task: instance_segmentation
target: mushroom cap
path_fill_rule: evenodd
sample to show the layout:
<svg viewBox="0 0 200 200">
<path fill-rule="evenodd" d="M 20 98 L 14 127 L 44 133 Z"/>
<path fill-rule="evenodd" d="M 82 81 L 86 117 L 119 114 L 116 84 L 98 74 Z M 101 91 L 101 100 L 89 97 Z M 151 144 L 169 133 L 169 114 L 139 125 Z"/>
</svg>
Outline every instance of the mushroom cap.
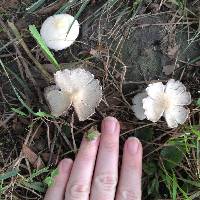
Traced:
<svg viewBox="0 0 200 200">
<path fill-rule="evenodd" d="M 90 82 L 94 79 L 94 75 L 90 73 L 91 72 L 85 70 L 81 68 L 79 68 L 70 70 L 66 69 L 61 71 L 57 71 L 54 75 L 55 82 L 58 87 L 63 91 L 65 91 L 71 93 L 77 88 L 81 88 L 88 84 Z"/>
<path fill-rule="evenodd" d="M 89 118 L 95 111 L 95 109 L 99 104 L 102 98 L 102 89 L 100 85 L 99 80 L 95 79 L 94 78 L 93 74 L 80 68 L 75 69 L 71 70 L 66 69 L 62 71 L 57 71 L 54 76 L 57 88 L 53 90 L 47 91 L 46 96 L 48 101 L 51 108 L 52 114 L 56 116 L 60 116 L 64 114 L 71 104 L 73 105 L 80 121 L 83 121 Z M 56 109 L 56 107 L 59 108 L 60 109 Z M 56 112 L 52 111 L 56 110 Z M 56 89 L 59 88 L 60 90 Z M 55 95 L 55 97 L 52 96 Z M 58 104 L 64 104 L 63 105 Z"/>
<path fill-rule="evenodd" d="M 50 49 L 53 49 L 57 51 L 60 50 L 64 49 L 68 47 L 74 43 L 79 34 L 79 30 L 80 26 L 77 20 L 72 16 L 68 14 L 59 14 L 48 17 L 45 21 L 44 21 L 41 27 L 40 33 L 46 44 Z"/>
<path fill-rule="evenodd" d="M 190 112 L 189 109 L 187 109 L 181 106 L 175 106 L 170 109 L 172 110 L 169 110 L 165 111 L 164 116 L 168 125 L 168 127 L 173 128 L 179 127 L 178 126 L 178 124 L 184 124 L 188 117 Z"/>
<path fill-rule="evenodd" d="M 164 116 L 166 120 L 169 127 L 173 128 L 178 126 L 178 124 L 183 124 L 186 120 L 188 118 L 189 110 L 183 107 L 186 105 L 189 105 L 191 102 L 191 97 L 190 93 L 186 91 L 186 87 L 179 81 L 175 81 L 174 79 L 170 79 L 167 83 L 168 84 L 164 85 L 160 82 L 151 84 L 146 88 L 146 91 L 148 95 L 148 97 L 144 98 L 143 101 L 143 107 L 145 111 L 144 113 L 147 118 L 148 119 L 153 122 L 157 122 L 161 117 L 162 116 Z"/>
<path fill-rule="evenodd" d="M 156 122 L 160 119 L 164 112 L 163 102 L 162 100 L 157 101 L 148 96 L 149 97 L 144 98 L 143 101 L 143 109 L 145 110 L 144 114 L 148 120 L 153 121 L 151 122 Z"/>
<path fill-rule="evenodd" d="M 165 100 L 164 97 L 165 86 L 161 83 L 163 82 L 156 82 L 158 83 L 149 84 L 146 90 L 148 96 L 147 97 L 143 99 L 143 108 L 145 111 L 144 113 L 147 119 L 153 122 L 157 122 L 161 117 L 163 115 L 164 109 Z"/>
<path fill-rule="evenodd" d="M 132 108 L 133 111 L 136 117 L 140 120 L 144 120 L 146 117 L 144 113 L 146 111 L 143 108 L 143 99 L 147 97 L 147 93 L 145 92 L 141 92 L 143 93 L 138 93 L 137 96 L 136 94 L 132 100 L 133 105 Z"/>
<path fill-rule="evenodd" d="M 51 110 L 51 114 L 56 117 L 60 116 L 61 115 L 65 114 L 66 110 L 71 106 L 71 100 L 66 94 L 61 91 L 60 91 L 58 87 L 54 85 L 55 86 L 50 86 L 46 88 L 45 89 L 45 97 L 47 100 Z"/>
</svg>

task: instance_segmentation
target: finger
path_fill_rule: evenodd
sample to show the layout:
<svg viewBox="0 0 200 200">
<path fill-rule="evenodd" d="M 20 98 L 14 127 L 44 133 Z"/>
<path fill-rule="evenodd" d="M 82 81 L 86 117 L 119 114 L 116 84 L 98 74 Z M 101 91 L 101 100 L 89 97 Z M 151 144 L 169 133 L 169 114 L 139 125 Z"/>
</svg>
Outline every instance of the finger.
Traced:
<svg viewBox="0 0 200 200">
<path fill-rule="evenodd" d="M 134 138 L 129 138 L 126 142 L 124 148 L 124 152 L 122 165 L 119 183 L 117 191 L 116 200 L 141 200 L 141 186 L 142 166 L 142 146 L 138 139 Z"/>
<path fill-rule="evenodd" d="M 47 191 L 44 200 L 63 200 L 64 198 L 65 190 L 66 186 L 70 173 L 73 161 L 70 159 L 64 159 L 59 163 L 58 168 L 58 174 L 55 178 L 53 186 L 51 186 Z"/>
<path fill-rule="evenodd" d="M 118 179 L 118 165 L 119 143 L 119 137 L 120 127 L 119 123 L 116 118 L 110 117 L 108 117 L 103 120 L 101 130 L 102 134 L 101 135 L 99 150 L 96 164 L 94 176 L 92 186 L 90 199 L 92 200 L 96 200 L 109 199 L 109 200 L 114 199 L 117 181 Z"/>
<path fill-rule="evenodd" d="M 99 137 L 92 141 L 88 141 L 84 138 L 81 144 L 81 146 L 73 165 L 68 184 L 67 185 L 65 196 L 65 200 L 88 200 L 89 198 L 90 189 L 92 177 L 94 169 L 99 142 Z"/>
</svg>

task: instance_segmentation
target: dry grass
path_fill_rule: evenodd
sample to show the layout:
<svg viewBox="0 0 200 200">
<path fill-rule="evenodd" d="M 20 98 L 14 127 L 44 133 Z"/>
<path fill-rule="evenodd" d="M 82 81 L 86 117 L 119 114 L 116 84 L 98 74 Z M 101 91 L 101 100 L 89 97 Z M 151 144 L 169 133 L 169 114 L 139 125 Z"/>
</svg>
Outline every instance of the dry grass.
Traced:
<svg viewBox="0 0 200 200">
<path fill-rule="evenodd" d="M 74 158 L 78 150 L 81 139 L 84 133 L 92 127 L 97 125 L 99 127 L 101 121 L 105 116 L 112 115 L 119 119 L 121 125 L 120 146 L 121 150 L 126 137 L 135 135 L 142 140 L 144 148 L 144 175 L 143 179 L 144 199 L 200 199 L 199 186 L 200 175 L 199 168 L 200 163 L 199 142 L 200 107 L 195 103 L 199 97 L 200 73 L 198 60 L 184 60 L 175 54 L 173 59 L 174 65 L 179 64 L 179 68 L 174 70 L 172 75 L 162 77 L 163 82 L 172 76 L 183 81 L 191 92 L 194 101 L 190 107 L 191 112 L 188 122 L 176 129 L 168 129 L 164 120 L 154 123 L 147 121 L 137 121 L 131 109 L 131 99 L 138 92 L 145 88 L 148 83 L 156 80 L 126 81 L 127 66 L 122 57 L 122 47 L 132 30 L 140 29 L 150 26 L 166 27 L 168 33 L 166 39 L 170 44 L 174 45 L 176 32 L 182 29 L 188 29 L 188 43 L 198 40 L 198 18 L 187 9 L 183 11 L 180 7 L 166 1 L 157 1 L 145 4 L 140 1 L 133 6 L 129 1 L 118 0 L 116 4 L 112 5 L 112 1 L 99 2 L 95 1 L 84 10 L 80 17 L 83 32 L 79 39 L 71 48 L 66 51 L 55 53 L 55 57 L 63 67 L 71 67 L 82 66 L 94 73 L 96 78 L 99 78 L 103 87 L 104 95 L 103 99 L 95 114 L 85 122 L 79 122 L 72 107 L 65 116 L 55 120 L 47 116 L 48 110 L 43 94 L 44 88 L 50 84 L 53 73 L 52 65 L 45 58 L 39 47 L 31 37 L 27 29 L 30 24 L 40 25 L 44 18 L 54 13 L 63 5 L 64 1 L 54 4 L 45 5 L 27 16 L 22 7 L 12 18 L 8 13 L 0 17 L 0 24 L 3 30 L 0 34 L 0 40 L 2 44 L 0 51 L 0 58 L 5 66 L 10 78 L 10 83 L 5 72 L 1 67 L 0 74 L 1 115 L 0 122 L 1 143 L 0 141 L 1 169 L 0 179 L 1 183 L 0 194 L 2 199 L 42 199 L 45 189 L 43 181 L 50 173 L 50 169 L 54 169 L 58 162 L 65 157 Z M 172 170 L 166 167 L 166 158 L 161 153 L 163 149 L 173 145 L 180 147 L 183 157 Z M 164 13 L 170 14 L 170 19 L 166 23 L 144 24 L 136 24 L 142 17 L 162 15 Z M 70 14 L 75 14 L 81 6 L 79 2 L 69 9 Z M 19 97 L 12 91 L 11 82 L 23 101 L 19 102 Z M 20 34 L 11 24 L 7 23 L 8 18 L 17 28 Z M 190 32 L 196 30 L 196 34 L 191 39 Z M 39 110 L 44 111 L 41 115 L 36 114 Z M 46 76 L 41 75 L 41 67 Z M 26 102 L 28 109 L 21 103 Z M 11 15 L 15 8 L 11 8 Z M 25 15 L 28 19 L 24 20 Z M 188 183 L 183 180 L 187 179 Z"/>
</svg>

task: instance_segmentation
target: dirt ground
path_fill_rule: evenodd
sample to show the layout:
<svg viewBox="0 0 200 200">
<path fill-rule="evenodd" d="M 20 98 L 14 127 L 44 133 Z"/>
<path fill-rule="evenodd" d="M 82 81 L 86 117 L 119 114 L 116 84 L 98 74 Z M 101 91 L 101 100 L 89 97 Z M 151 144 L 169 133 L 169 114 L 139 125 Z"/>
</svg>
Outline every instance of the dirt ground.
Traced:
<svg viewBox="0 0 200 200">
<path fill-rule="evenodd" d="M 60 0 L 56 2 L 49 1 L 30 14 L 25 10 L 36 1 L 24 0 L 2 0 L 0 4 L 0 58 L 5 66 L 10 78 L 10 80 L 1 66 L 0 71 L 0 157 L 0 179 L 2 183 L 0 195 L 2 199 L 42 199 L 45 191 L 43 181 L 49 174 L 51 169 L 55 169 L 58 162 L 65 157 L 74 158 L 80 143 L 83 134 L 93 126 L 99 126 L 101 121 L 105 116 L 112 115 L 119 119 L 121 125 L 120 152 L 122 152 L 123 144 L 126 138 L 130 136 L 137 136 L 144 144 L 143 200 L 171 199 L 170 190 L 167 185 L 167 181 L 163 178 L 165 174 L 163 168 L 165 148 L 168 141 L 176 139 L 193 125 L 199 130 L 200 114 L 196 102 L 200 96 L 200 58 L 199 23 L 200 1 L 174 1 L 186 3 L 184 5 L 167 1 L 152 0 L 140 1 L 133 6 L 133 1 L 119 0 L 113 5 L 107 3 L 110 1 L 91 1 L 81 14 L 78 20 L 81 24 L 81 32 L 76 43 L 66 50 L 52 53 L 63 68 L 70 68 L 80 66 L 92 72 L 100 80 L 103 87 L 103 99 L 93 116 L 84 122 L 79 122 L 73 108 L 68 111 L 67 115 L 54 120 L 46 116 L 42 117 L 36 116 L 25 107 L 16 95 L 13 86 L 22 99 L 35 113 L 41 111 L 49 113 L 49 109 L 44 98 L 44 88 L 52 84 L 54 82 L 45 80 L 41 73 L 36 67 L 30 54 L 40 63 L 49 74 L 53 76 L 54 69 L 28 31 L 28 26 L 34 23 L 39 30 L 43 20 L 57 11 L 68 1 Z M 140 121 L 135 117 L 131 109 L 132 99 L 135 94 L 144 90 L 149 83 L 159 80 L 166 82 L 170 77 L 182 81 L 191 93 L 193 102 L 189 107 L 191 111 L 190 117 L 186 124 L 175 129 L 169 129 L 163 118 L 157 123 L 153 123 L 146 120 Z M 196 170 L 200 166 L 193 163 L 195 155 L 194 151 L 193 157 L 189 155 L 180 161 L 174 170 L 181 188 L 186 188 L 183 182 L 183 178 L 189 177 L 198 182 L 200 177 Z M 187 185 L 187 195 L 191 196 L 197 193 L 199 186 Z M 8 21 L 14 23 L 21 35 L 20 40 L 10 27 Z M 68 13 L 72 15 L 76 14 L 80 7 L 80 3 L 69 9 Z M 19 170 L 17 175 L 12 175 L 7 178 L 1 178 L 9 172 L 14 173 L 13 169 Z M 186 198 L 180 190 L 177 195 L 177 200 Z M 196 169 L 191 173 L 187 168 L 191 168 L 190 164 Z M 28 55 L 21 40 L 28 46 Z M 200 194 L 195 196 L 190 199 L 200 199 Z"/>
</svg>

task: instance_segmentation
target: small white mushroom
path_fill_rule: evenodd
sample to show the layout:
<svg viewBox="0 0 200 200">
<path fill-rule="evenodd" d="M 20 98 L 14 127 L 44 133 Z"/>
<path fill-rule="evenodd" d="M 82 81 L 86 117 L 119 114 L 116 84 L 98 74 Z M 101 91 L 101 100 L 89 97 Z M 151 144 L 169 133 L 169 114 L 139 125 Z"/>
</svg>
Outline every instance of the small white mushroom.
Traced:
<svg viewBox="0 0 200 200">
<path fill-rule="evenodd" d="M 145 111 L 145 114 L 149 120 L 155 122 L 159 120 L 161 116 L 164 116 L 166 120 L 169 127 L 173 128 L 178 126 L 178 124 L 182 124 L 186 121 L 187 117 L 188 119 L 189 109 L 184 108 L 185 105 L 189 105 L 191 102 L 191 96 L 189 92 L 186 92 L 186 89 L 184 85 L 179 81 L 175 81 L 174 79 L 170 79 L 166 85 L 164 86 L 161 82 L 152 84 L 149 85 L 146 90 L 148 95 L 148 97 L 144 98 L 143 101 L 143 107 Z"/>
<path fill-rule="evenodd" d="M 72 16 L 68 14 L 58 14 L 48 17 L 43 23 L 40 32 L 41 36 L 45 42 L 48 47 L 57 51 L 60 50 L 64 49 L 68 47 L 74 43 L 79 34 L 79 29 L 80 27 L 78 21 Z"/>
<path fill-rule="evenodd" d="M 45 89 L 45 96 L 48 101 L 48 103 L 51 109 L 51 113 L 52 115 L 57 117 L 64 114 L 71 105 L 71 100 L 65 93 L 60 90 L 59 89 L 57 86 L 54 85 L 46 88 Z"/>
<path fill-rule="evenodd" d="M 95 111 L 95 109 L 99 104 L 102 98 L 102 89 L 100 85 L 99 80 L 95 79 L 93 74 L 80 68 L 76 68 L 78 69 L 70 70 L 66 69 L 62 71 L 57 71 L 53 78 L 55 78 L 56 86 L 51 86 L 45 89 L 45 96 L 51 109 L 51 114 L 57 117 L 65 114 L 69 107 L 73 105 L 80 121 L 83 121 L 89 118 Z"/>
<path fill-rule="evenodd" d="M 164 116 L 168 125 L 170 128 L 174 128 L 178 126 L 178 124 L 183 124 L 186 120 L 187 119 L 190 111 L 183 106 L 188 105 L 191 103 L 191 96 L 189 92 L 187 92 L 185 86 L 179 81 L 175 81 L 174 79 L 170 79 L 165 86 L 161 83 L 163 82 L 159 82 L 151 84 L 146 88 L 147 97 L 144 97 L 142 101 L 144 111 L 144 115 L 140 114 L 139 118 L 137 113 L 136 115 L 139 119 L 143 119 L 140 116 L 145 116 L 149 120 L 153 122 L 157 122 L 162 116 Z M 132 102 L 136 102 L 138 101 L 134 101 Z M 141 108 L 140 111 L 142 111 Z"/>
<path fill-rule="evenodd" d="M 144 113 L 145 112 L 143 108 L 143 104 L 142 100 L 146 97 L 147 97 L 147 93 L 145 92 L 141 92 L 143 93 L 138 93 L 137 96 L 136 94 L 132 100 L 133 105 L 132 108 L 133 111 L 136 117 L 140 120 L 144 120 L 146 117 Z"/>
</svg>

